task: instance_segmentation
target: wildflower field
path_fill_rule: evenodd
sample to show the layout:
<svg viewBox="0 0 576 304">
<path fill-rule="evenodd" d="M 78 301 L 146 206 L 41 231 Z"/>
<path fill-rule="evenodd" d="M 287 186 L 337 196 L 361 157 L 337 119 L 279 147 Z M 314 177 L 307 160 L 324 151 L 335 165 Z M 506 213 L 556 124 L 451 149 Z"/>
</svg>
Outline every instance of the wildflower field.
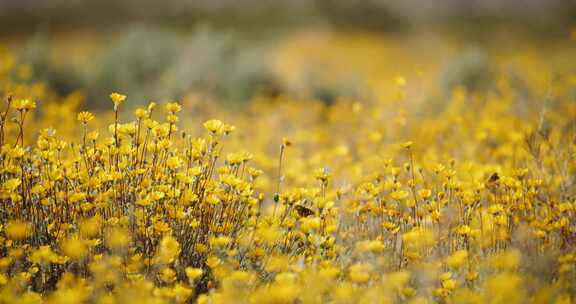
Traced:
<svg viewBox="0 0 576 304">
<path fill-rule="evenodd" d="M 429 44 L 429 54 L 415 47 L 423 42 L 383 42 L 370 36 L 336 35 L 327 38 L 305 35 L 290 38 L 274 52 L 273 70 L 285 89 L 281 92 L 256 94 L 240 107 L 230 107 L 190 92 L 178 100 L 135 100 L 118 86 L 97 97 L 108 106 L 89 110 L 83 91 L 62 95 L 46 83 L 34 79 L 34 69 L 8 49 L 0 49 L 0 303 L 515 303 L 571 303 L 576 300 L 576 57 L 571 39 L 543 50 L 533 43 L 517 44 L 523 51 L 495 46 L 484 57 L 473 52 L 443 71 L 435 53 L 453 52 L 454 48 Z M 291 94 L 307 86 L 338 88 L 323 94 Z M 357 81 L 353 94 L 346 86 Z"/>
</svg>

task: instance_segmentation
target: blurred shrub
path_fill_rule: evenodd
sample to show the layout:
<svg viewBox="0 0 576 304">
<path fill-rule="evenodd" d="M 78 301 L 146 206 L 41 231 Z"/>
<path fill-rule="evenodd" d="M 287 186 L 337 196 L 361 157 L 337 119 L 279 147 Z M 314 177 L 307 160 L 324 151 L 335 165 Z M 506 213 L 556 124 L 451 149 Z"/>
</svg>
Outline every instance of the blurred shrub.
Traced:
<svg viewBox="0 0 576 304">
<path fill-rule="evenodd" d="M 192 92 L 210 96 L 228 102 L 235 103 L 246 100 L 260 87 L 272 82 L 266 52 L 263 47 L 251 45 L 233 32 L 219 32 L 203 28 L 197 30 L 189 36 L 161 30 L 147 30 L 143 28 L 133 28 L 124 33 L 105 51 L 98 63 L 99 67 L 93 76 L 93 86 L 98 96 L 102 96 L 111 88 L 117 88 L 127 93 L 134 102 L 145 102 L 144 98 L 178 98 Z"/>
<path fill-rule="evenodd" d="M 94 74 L 88 76 L 91 83 L 91 93 L 97 96 L 106 96 L 106 92 L 112 88 L 126 92 L 131 97 L 131 101 L 145 102 L 144 96 L 158 98 L 154 92 L 160 78 L 167 68 L 173 64 L 179 54 L 178 47 L 179 43 L 177 34 L 171 32 L 155 30 L 150 30 L 140 27 L 136 27 L 128 30 L 120 35 L 110 46 L 106 48 L 97 61 Z"/>
<path fill-rule="evenodd" d="M 448 92 L 457 87 L 463 87 L 470 91 L 479 91 L 487 89 L 493 84 L 494 78 L 492 69 L 490 65 L 489 59 L 486 53 L 483 49 L 476 47 L 466 47 L 461 53 L 456 55 L 451 61 L 447 63 L 441 72 L 440 79 L 443 88 Z"/>
<path fill-rule="evenodd" d="M 191 93 L 204 95 L 231 104 L 238 103 L 250 99 L 251 95 L 261 92 L 278 92 L 278 85 L 272 73 L 268 58 L 270 52 L 269 47 L 246 40 L 237 33 L 200 28 L 189 34 L 155 28 L 135 26 L 120 33 L 108 46 L 104 46 L 100 54 L 84 66 L 64 66 L 51 62 L 50 57 L 51 47 L 45 36 L 39 35 L 24 46 L 20 60 L 30 65 L 34 73 L 34 79 L 44 81 L 61 94 L 65 94 L 77 89 L 81 89 L 88 94 L 89 107 L 96 108 L 108 106 L 107 101 L 101 97 L 106 96 L 111 89 L 121 91 L 130 96 L 129 103 L 144 103 L 150 100 L 177 99 Z"/>
<path fill-rule="evenodd" d="M 362 79 L 357 70 L 334 74 L 326 66 L 335 62 L 317 62 L 316 57 L 324 54 L 308 56 L 306 52 L 294 54 L 290 58 L 278 57 L 278 43 L 270 37 L 261 41 L 247 37 L 245 33 L 210 29 L 206 27 L 200 27 L 188 33 L 154 27 L 134 26 L 118 34 L 108 45 L 104 45 L 92 61 L 65 67 L 50 61 L 51 44 L 41 36 L 29 42 L 25 49 L 26 57 L 21 60 L 31 64 L 37 78 L 46 82 L 63 94 L 79 89 L 86 93 L 89 107 L 100 108 L 109 106 L 105 98 L 110 90 L 120 91 L 130 96 L 128 103 L 142 104 L 152 100 L 181 99 L 188 94 L 199 95 L 231 105 L 236 105 L 249 100 L 256 95 L 274 96 L 283 94 L 320 99 L 329 105 L 338 97 L 359 98 Z M 296 83 L 287 79 L 285 73 L 274 64 L 275 60 L 292 61 L 294 57 L 309 56 L 299 63 Z"/>
<path fill-rule="evenodd" d="M 40 80 L 46 82 L 48 86 L 58 93 L 63 94 L 69 93 L 85 86 L 85 80 L 79 71 L 69 66 L 56 65 L 52 63 L 49 58 L 50 51 L 49 43 L 46 35 L 42 33 L 37 33 L 27 42 L 19 53 L 18 59 L 21 65 L 25 65 L 31 68 L 32 76 L 32 80 Z"/>
<path fill-rule="evenodd" d="M 216 97 L 226 102 L 236 103 L 249 99 L 251 95 L 264 87 L 273 85 L 275 82 L 272 75 L 268 58 L 269 52 L 268 47 L 248 42 L 234 32 L 217 32 L 204 28 L 200 28 L 180 46 L 180 54 L 173 64 L 167 67 L 159 79 L 155 93 L 161 95 L 182 95 L 193 91 Z"/>
</svg>

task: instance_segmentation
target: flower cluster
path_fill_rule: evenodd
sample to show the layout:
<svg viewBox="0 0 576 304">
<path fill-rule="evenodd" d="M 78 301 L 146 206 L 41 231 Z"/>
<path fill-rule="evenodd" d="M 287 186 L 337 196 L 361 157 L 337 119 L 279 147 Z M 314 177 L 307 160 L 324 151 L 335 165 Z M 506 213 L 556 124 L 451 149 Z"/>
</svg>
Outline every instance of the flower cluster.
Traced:
<svg viewBox="0 0 576 304">
<path fill-rule="evenodd" d="M 17 82 L 0 73 L 5 103 L 0 114 L 0 302 L 5 303 L 165 303 L 486 303 L 571 303 L 576 295 L 576 149 L 572 76 L 557 82 L 542 111 L 523 113 L 516 110 L 523 97 L 503 76 L 497 91 L 480 95 L 457 87 L 442 111 L 424 116 L 418 110 L 426 105 L 411 106 L 402 92 L 410 88 L 410 80 L 399 76 L 390 84 L 395 97 L 385 101 L 378 97 L 360 101 L 341 99 L 330 105 L 318 101 L 298 100 L 282 103 L 264 99 L 254 101 L 247 113 L 233 115 L 221 109 L 216 111 L 235 125 L 211 118 L 202 123 L 188 120 L 186 102 L 151 103 L 130 113 L 123 106 L 126 95 L 111 93 L 112 111 L 99 113 L 78 110 L 81 96 L 58 97 L 34 84 Z M 58 100 L 58 111 L 76 112 L 57 121 L 52 100 Z"/>
</svg>

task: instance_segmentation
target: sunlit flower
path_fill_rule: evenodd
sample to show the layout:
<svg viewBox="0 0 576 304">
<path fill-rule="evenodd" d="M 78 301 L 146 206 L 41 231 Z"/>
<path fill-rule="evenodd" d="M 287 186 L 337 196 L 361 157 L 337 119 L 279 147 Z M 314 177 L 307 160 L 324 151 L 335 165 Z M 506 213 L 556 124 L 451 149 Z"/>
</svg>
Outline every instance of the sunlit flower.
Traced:
<svg viewBox="0 0 576 304">
<path fill-rule="evenodd" d="M 94 119 L 94 115 L 93 114 L 89 112 L 84 111 L 77 114 L 77 120 L 85 124 Z"/>
<path fill-rule="evenodd" d="M 126 96 L 115 92 L 110 94 L 110 97 L 114 105 L 114 110 L 117 110 L 120 104 L 121 104 L 125 101 L 126 97 Z"/>
</svg>

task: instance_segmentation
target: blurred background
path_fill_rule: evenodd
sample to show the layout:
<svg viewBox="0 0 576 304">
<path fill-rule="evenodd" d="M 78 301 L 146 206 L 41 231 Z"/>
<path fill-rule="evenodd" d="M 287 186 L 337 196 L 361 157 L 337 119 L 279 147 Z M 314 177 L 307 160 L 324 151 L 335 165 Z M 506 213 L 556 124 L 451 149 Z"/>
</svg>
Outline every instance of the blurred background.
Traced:
<svg viewBox="0 0 576 304">
<path fill-rule="evenodd" d="M 495 72 L 508 72 L 520 87 L 532 77 L 554 77 L 554 75 L 530 75 L 531 66 L 552 65 L 555 71 L 573 71 L 575 67 L 574 52 L 576 17 L 576 0 L 441 0 L 429 1 L 407 0 L 316 0 L 269 1 L 257 0 L 167 0 L 0 0 L 0 44 L 17 54 L 17 59 L 23 66 L 14 77 L 44 82 L 63 96 L 79 90 L 85 94 L 86 107 L 97 109 L 109 106 L 108 95 L 112 90 L 128 94 L 130 103 L 139 104 L 154 100 L 205 100 L 236 108 L 259 96 L 289 96 L 311 97 L 331 104 L 337 97 L 361 99 L 375 92 L 386 97 L 386 87 L 402 78 L 414 85 L 414 96 L 440 96 L 456 87 L 463 86 L 471 90 L 488 90 L 495 85 Z"/>
</svg>

